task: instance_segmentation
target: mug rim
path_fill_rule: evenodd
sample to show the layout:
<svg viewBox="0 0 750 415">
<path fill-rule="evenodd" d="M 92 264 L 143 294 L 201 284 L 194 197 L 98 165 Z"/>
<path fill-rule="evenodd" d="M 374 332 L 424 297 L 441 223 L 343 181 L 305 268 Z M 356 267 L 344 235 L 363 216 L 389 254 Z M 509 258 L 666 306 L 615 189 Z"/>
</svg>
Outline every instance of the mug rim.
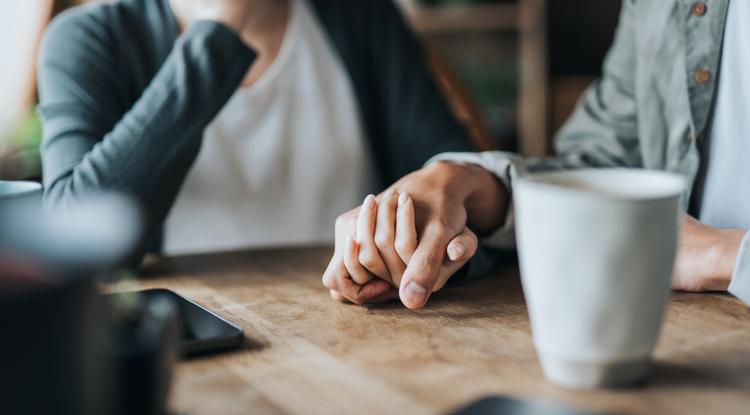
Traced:
<svg viewBox="0 0 750 415">
<path fill-rule="evenodd" d="M 532 173 L 516 177 L 517 185 L 539 189 L 551 190 L 557 192 L 609 200 L 626 201 L 659 201 L 672 199 L 680 196 L 685 192 L 686 183 L 683 177 L 675 173 L 661 170 L 634 168 L 582 168 Z M 555 183 L 553 179 L 564 180 L 574 180 L 583 177 L 591 178 L 593 176 L 600 178 L 603 176 L 618 177 L 626 176 L 630 178 L 637 177 L 641 179 L 649 177 L 660 181 L 663 188 L 641 194 L 634 191 L 609 191 L 577 187 L 571 184 Z"/>
<path fill-rule="evenodd" d="M 26 180 L 15 181 L 9 180 L 0 180 L 0 198 L 8 198 L 25 196 L 42 190 L 42 185 L 37 182 Z M 8 192 L 4 192 L 2 188 L 8 186 L 10 190 Z"/>
</svg>

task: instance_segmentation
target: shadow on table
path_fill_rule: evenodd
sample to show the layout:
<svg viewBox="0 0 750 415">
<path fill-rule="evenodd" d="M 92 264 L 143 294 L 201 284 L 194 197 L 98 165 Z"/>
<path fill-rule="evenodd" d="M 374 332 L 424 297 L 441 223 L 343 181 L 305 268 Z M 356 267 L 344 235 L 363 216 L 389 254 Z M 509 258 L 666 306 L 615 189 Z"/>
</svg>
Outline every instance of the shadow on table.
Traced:
<svg viewBox="0 0 750 415">
<path fill-rule="evenodd" d="M 263 339 L 253 338 L 249 338 L 247 332 L 242 344 L 234 349 L 224 349 L 202 353 L 193 354 L 188 356 L 183 356 L 182 359 L 188 361 L 216 358 L 223 359 L 236 354 L 242 354 L 248 352 L 259 352 L 271 346 L 270 342 Z"/>
<path fill-rule="evenodd" d="M 527 313 L 520 278 L 516 269 L 502 267 L 490 274 L 459 285 L 447 286 L 441 291 L 433 293 L 425 307 L 417 311 L 408 311 L 398 299 L 385 303 L 364 305 L 369 311 L 378 312 L 398 313 L 408 317 L 428 318 L 433 317 L 452 320 L 461 320 L 483 318 L 495 319 L 522 315 L 525 322 Z"/>
<path fill-rule="evenodd" d="M 137 271 L 138 279 L 160 278 L 186 274 L 196 277 L 209 275 L 242 272 L 273 272 L 292 264 L 302 272 L 317 271 L 323 272 L 333 250 L 328 246 L 311 246 L 303 247 L 255 249 L 168 257 L 151 254 L 147 255 Z"/>
<path fill-rule="evenodd" d="M 673 388 L 688 387 L 692 388 L 699 387 L 703 389 L 741 390 L 750 393 L 750 350 L 747 355 L 742 358 L 738 357 L 727 359 L 738 363 L 730 367 L 725 364 L 707 368 L 706 365 L 712 362 L 707 362 L 699 366 L 655 361 L 649 383 L 649 387 L 662 387 Z M 723 355 L 721 361 L 726 363 L 727 356 Z"/>
</svg>

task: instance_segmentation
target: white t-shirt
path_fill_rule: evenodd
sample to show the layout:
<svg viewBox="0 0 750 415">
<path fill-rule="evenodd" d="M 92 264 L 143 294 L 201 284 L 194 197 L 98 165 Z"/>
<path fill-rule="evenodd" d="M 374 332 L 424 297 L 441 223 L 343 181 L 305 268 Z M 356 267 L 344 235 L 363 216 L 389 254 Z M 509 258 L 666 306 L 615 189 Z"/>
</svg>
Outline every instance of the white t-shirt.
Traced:
<svg viewBox="0 0 750 415">
<path fill-rule="evenodd" d="M 247 88 L 240 88 L 206 129 L 200 152 L 188 175 L 165 224 L 164 250 L 166 254 L 184 254 L 271 246 L 332 242 L 335 217 L 360 203 L 366 194 L 375 191 L 377 181 L 369 149 L 363 137 L 353 86 L 340 58 L 328 43 L 326 36 L 308 4 L 303 0 L 290 0 L 290 13 L 284 40 L 275 60 L 256 83 Z"/>
<path fill-rule="evenodd" d="M 723 44 L 718 90 L 708 145 L 704 160 L 707 164 L 702 194 L 699 219 L 703 222 L 714 227 L 750 229 L 750 144 L 750 26 L 745 18 L 750 18 L 750 0 L 730 1 L 726 23 Z"/>
</svg>

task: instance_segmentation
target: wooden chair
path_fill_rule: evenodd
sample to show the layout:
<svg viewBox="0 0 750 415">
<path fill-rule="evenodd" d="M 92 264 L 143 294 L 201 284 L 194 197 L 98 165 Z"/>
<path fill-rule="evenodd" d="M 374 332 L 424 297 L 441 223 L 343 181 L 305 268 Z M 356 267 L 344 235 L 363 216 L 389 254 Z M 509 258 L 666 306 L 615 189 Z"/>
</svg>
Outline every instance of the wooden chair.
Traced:
<svg viewBox="0 0 750 415">
<path fill-rule="evenodd" d="M 483 116 L 480 108 L 464 83 L 455 71 L 440 54 L 433 49 L 428 48 L 427 57 L 429 65 L 442 91 L 455 115 L 468 129 L 474 145 L 477 150 L 484 151 L 496 149 L 496 145 L 490 135 L 488 126 Z"/>
</svg>

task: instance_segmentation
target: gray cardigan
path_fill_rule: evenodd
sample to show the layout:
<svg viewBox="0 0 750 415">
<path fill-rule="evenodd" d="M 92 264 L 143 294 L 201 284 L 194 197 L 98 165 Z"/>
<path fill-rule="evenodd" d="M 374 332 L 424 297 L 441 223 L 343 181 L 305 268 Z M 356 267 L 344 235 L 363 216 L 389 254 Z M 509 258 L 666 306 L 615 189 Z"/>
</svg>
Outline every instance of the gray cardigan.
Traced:
<svg viewBox="0 0 750 415">
<path fill-rule="evenodd" d="M 42 154 L 46 202 L 55 205 L 64 204 L 92 191 L 111 190 L 132 194 L 145 208 L 149 240 L 144 245 L 158 243 L 159 230 L 201 145 L 203 130 L 233 94 L 256 56 L 230 29 L 211 21 L 194 22 L 179 38 L 177 24 L 167 0 L 122 0 L 107 4 L 99 4 L 73 9 L 57 17 L 45 34 L 38 65 L 39 109 L 45 127 Z M 455 120 L 427 69 L 422 48 L 408 29 L 393 2 L 381 0 L 309 0 L 334 48 L 340 55 L 353 84 L 366 137 L 377 164 L 383 185 L 421 167 L 426 160 L 439 152 L 472 150 L 465 129 Z"/>
</svg>

